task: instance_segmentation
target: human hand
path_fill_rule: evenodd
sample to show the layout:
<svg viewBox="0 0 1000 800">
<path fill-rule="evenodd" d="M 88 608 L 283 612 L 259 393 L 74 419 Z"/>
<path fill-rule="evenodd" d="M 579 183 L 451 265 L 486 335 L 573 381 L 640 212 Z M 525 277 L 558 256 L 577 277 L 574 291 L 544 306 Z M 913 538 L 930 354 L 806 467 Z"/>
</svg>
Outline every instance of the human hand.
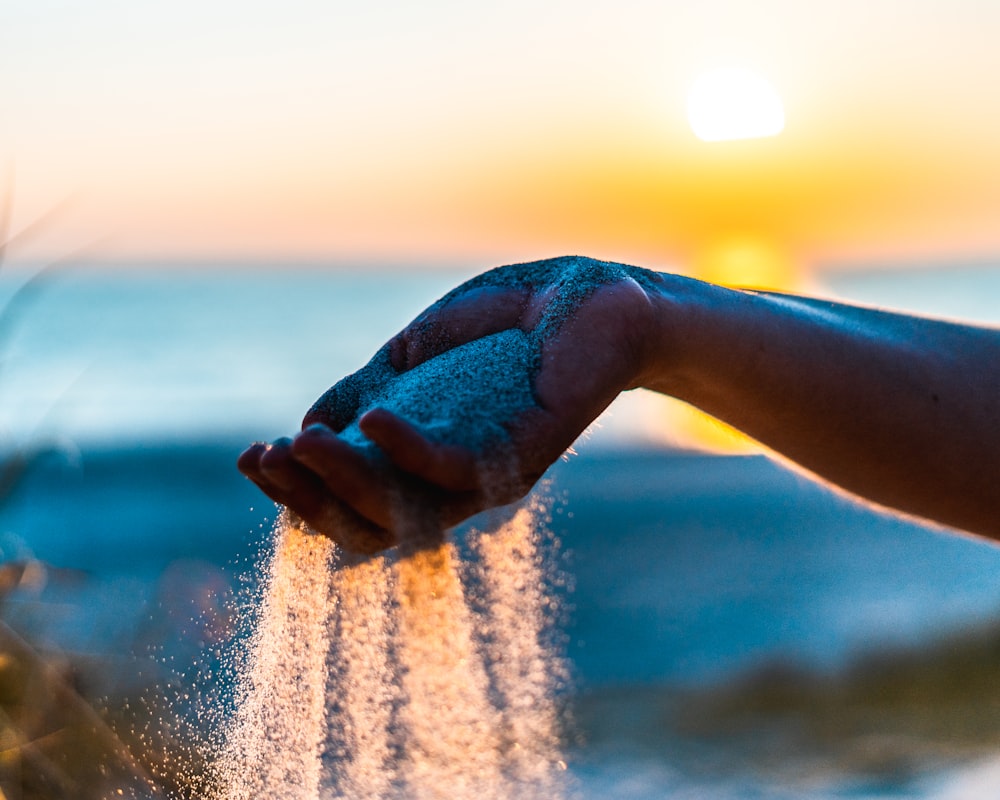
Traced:
<svg viewBox="0 0 1000 800">
<path fill-rule="evenodd" d="M 333 538 L 347 550 L 370 553 L 398 544 L 405 517 L 415 515 L 443 530 L 486 508 L 503 505 L 522 497 L 620 391 L 640 384 L 650 358 L 647 351 L 653 313 L 648 294 L 661 280 L 655 272 L 580 258 L 564 258 L 495 269 L 465 283 L 433 305 L 379 351 L 363 369 L 339 382 L 320 398 L 306 416 L 298 436 L 251 446 L 240 458 L 238 467 L 274 500 L 287 506 L 316 530 Z"/>
</svg>

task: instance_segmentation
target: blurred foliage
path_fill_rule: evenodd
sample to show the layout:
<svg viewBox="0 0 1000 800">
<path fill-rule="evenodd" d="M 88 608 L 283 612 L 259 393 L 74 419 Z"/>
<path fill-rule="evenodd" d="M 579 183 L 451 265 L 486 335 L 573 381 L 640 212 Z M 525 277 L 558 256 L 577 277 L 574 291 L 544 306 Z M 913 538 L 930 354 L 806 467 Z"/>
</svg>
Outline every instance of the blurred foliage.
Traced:
<svg viewBox="0 0 1000 800">
<path fill-rule="evenodd" d="M 82 695 L 76 684 L 82 678 L 81 667 L 65 657 L 40 653 L 5 624 L 0 623 L 0 784 L 6 798 L 60 798 L 149 797 L 151 783 L 147 772 L 98 712 Z"/>
<path fill-rule="evenodd" d="M 50 451 L 50 447 L 20 442 L 0 440 L 0 506 L 9 499 L 32 464 L 40 457 Z M 15 329 L 19 316 L 24 313 L 30 302 L 60 263 L 53 262 L 37 270 L 16 287 L 0 308 L 0 347 L 6 347 Z M 15 235 L 11 235 L 10 228 L 13 210 L 13 167 L 9 164 L 5 175 L 0 178 L 0 270 L 4 266 L 10 247 L 16 240 L 30 237 L 33 233 L 45 228 L 51 223 L 52 213 L 44 215 Z M 9 431 L 2 430 L 4 437 L 9 439 Z M 0 358 L 0 369 L 4 362 Z"/>
<path fill-rule="evenodd" d="M 685 738 L 722 748 L 753 769 L 784 773 L 799 772 L 804 778 L 823 773 L 850 773 L 898 785 L 939 768 L 1000 753 L 1000 621 L 943 637 L 926 645 L 884 650 L 866 654 L 842 670 L 829 674 L 788 663 L 773 663 L 725 685 L 685 693 L 677 704 L 673 723 Z"/>
<path fill-rule="evenodd" d="M 0 798 L 31 800 L 127 798 L 138 800 L 205 798 L 211 794 L 210 730 L 199 729 L 188 699 L 201 699 L 190 677 L 165 666 L 166 661 L 204 665 L 204 649 L 218 654 L 230 629 L 222 603 L 216 602 L 215 585 L 196 573 L 191 581 L 181 584 L 175 576 L 160 583 L 171 596 L 171 604 L 156 603 L 130 645 L 109 653 L 74 652 L 53 644 L 47 626 L 53 602 L 44 595 L 46 585 L 68 580 L 63 572 L 36 561 L 0 563 Z M 206 597 L 210 597 L 207 622 L 199 617 Z M 78 617 L 93 619 L 96 609 L 88 609 Z M 155 636 L 158 652 L 149 654 Z M 88 580 L 74 575 L 72 581 Z"/>
<path fill-rule="evenodd" d="M 88 579 L 30 558 L 0 561 L 0 800 L 73 800 L 203 798 L 210 792 L 204 735 L 177 714 L 175 679 L 163 667 L 163 660 L 150 657 L 151 634 L 159 637 L 158 646 L 178 635 L 176 615 L 187 590 L 195 603 L 186 609 L 199 637 L 216 645 L 229 631 L 223 612 L 212 604 L 219 584 L 173 583 L 172 607 L 164 614 L 153 614 L 143 637 L 115 653 L 79 653 L 65 649 L 47 635 L 46 622 L 52 603 L 43 596 L 47 585 L 68 578 L 84 582 Z M 18 440 L 2 431 L 0 442 L 0 508 L 13 497 L 35 463 L 55 449 L 42 443 Z M 29 302 L 59 264 L 55 263 L 36 271 L 16 288 L 0 308 L 0 347 L 6 346 Z M 9 235 L 12 204 L 12 175 L 0 176 L 0 268 L 13 240 L 34 235 L 51 222 L 51 215 L 45 215 L 14 236 Z M 73 603 L 74 594 L 63 586 L 59 601 Z M 214 612 L 207 622 L 196 623 L 202 613 Z"/>
</svg>

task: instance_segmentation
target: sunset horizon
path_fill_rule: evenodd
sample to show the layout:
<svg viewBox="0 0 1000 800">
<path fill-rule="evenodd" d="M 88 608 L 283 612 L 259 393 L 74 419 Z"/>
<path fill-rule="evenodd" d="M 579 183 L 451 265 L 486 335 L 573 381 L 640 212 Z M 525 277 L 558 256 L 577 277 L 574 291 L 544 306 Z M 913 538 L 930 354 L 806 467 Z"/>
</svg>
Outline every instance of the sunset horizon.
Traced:
<svg viewBox="0 0 1000 800">
<path fill-rule="evenodd" d="M 615 10 L 596 3 L 569 18 L 552 7 L 530 17 L 520 5 L 495 13 L 447 10 L 444 5 L 381 17 L 372 10 L 337 11 L 302 0 L 280 14 L 261 5 L 231 17 L 222 6 L 200 16 L 192 4 L 128 15 L 110 0 L 91 10 L 46 14 L 46 4 L 17 3 L 5 10 L 0 65 L 11 80 L 1 94 L 0 153 L 13 168 L 13 233 L 67 204 L 38 237 L 11 248 L 10 258 L 58 258 L 82 249 L 110 261 L 278 261 L 491 264 L 573 253 L 701 274 L 706 260 L 736 239 L 770 253 L 802 275 L 823 265 L 987 258 L 1000 252 L 1000 156 L 992 144 L 1000 130 L 1000 111 L 989 106 L 989 77 L 1000 65 L 982 10 L 971 3 L 923 7 L 899 27 L 896 3 L 874 11 L 857 2 L 830 13 L 808 13 L 783 0 L 774 0 L 753 12 L 737 2 L 723 3 L 722 13 L 650 6 L 637 0 Z M 767 81 L 784 106 L 784 131 L 765 139 L 698 141 L 684 110 L 688 91 L 698 78 L 720 68 L 747 70 Z"/>
</svg>

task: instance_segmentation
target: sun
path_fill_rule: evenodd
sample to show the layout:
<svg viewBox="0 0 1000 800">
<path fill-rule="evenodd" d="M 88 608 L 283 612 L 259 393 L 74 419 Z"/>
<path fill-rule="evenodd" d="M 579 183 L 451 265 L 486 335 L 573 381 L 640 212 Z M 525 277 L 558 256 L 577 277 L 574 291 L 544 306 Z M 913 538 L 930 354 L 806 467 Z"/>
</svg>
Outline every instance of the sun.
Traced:
<svg viewBox="0 0 1000 800">
<path fill-rule="evenodd" d="M 688 94 L 687 109 L 689 122 L 696 136 L 703 141 L 718 141 L 767 137 L 777 135 L 784 129 L 785 117 L 782 101 L 774 87 L 761 76 L 743 68 L 721 68 L 702 74 L 692 85 Z"/>
</svg>

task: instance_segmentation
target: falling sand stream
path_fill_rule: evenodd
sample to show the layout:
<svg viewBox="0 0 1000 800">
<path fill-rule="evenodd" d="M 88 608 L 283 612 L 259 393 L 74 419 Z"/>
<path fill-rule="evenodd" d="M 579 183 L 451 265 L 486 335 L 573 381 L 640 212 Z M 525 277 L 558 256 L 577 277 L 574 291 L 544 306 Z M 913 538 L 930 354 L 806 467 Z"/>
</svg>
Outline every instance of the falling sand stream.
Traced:
<svg viewBox="0 0 1000 800">
<path fill-rule="evenodd" d="M 329 539 L 304 530 L 282 515 L 277 524 L 257 626 L 240 669 L 236 711 L 219 764 L 219 800 L 275 797 L 290 800 L 413 798 L 420 800 L 555 798 L 562 796 L 563 772 L 555 691 L 562 679 L 561 662 L 549 646 L 552 603 L 540 539 L 545 503 L 533 498 L 493 531 L 468 533 L 470 555 L 463 560 L 455 543 L 403 548 L 398 554 L 361 558 L 339 552 Z"/>
</svg>

